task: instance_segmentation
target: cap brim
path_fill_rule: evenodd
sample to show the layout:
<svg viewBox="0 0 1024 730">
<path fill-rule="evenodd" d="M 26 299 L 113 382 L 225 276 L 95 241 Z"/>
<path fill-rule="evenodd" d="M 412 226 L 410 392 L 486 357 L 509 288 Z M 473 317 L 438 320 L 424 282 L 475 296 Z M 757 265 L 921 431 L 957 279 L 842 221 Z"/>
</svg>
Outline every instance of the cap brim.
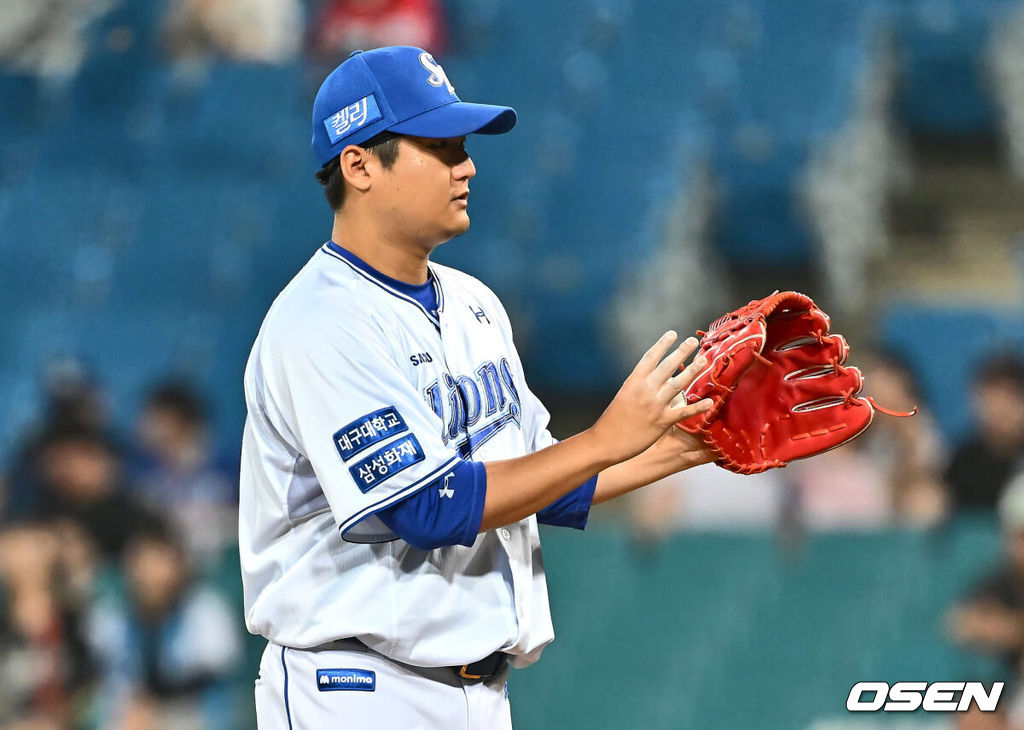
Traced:
<svg viewBox="0 0 1024 730">
<path fill-rule="evenodd" d="M 516 111 L 509 107 L 456 101 L 427 111 L 390 127 L 389 131 L 401 134 L 434 138 L 446 138 L 459 137 L 474 133 L 481 134 L 502 134 L 508 132 L 515 126 L 517 119 Z"/>
</svg>

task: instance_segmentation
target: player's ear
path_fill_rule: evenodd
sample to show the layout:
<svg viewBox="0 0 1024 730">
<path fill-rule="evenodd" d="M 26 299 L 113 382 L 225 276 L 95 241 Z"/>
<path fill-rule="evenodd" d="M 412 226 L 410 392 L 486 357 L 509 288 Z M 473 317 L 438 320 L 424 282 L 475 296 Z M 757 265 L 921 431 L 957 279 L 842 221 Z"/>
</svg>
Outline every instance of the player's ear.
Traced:
<svg viewBox="0 0 1024 730">
<path fill-rule="evenodd" d="M 370 188 L 371 182 L 371 176 L 367 166 L 372 156 L 368 150 L 357 145 L 348 145 L 341 151 L 339 159 L 341 172 L 347 183 L 357 189 L 364 192 Z"/>
</svg>

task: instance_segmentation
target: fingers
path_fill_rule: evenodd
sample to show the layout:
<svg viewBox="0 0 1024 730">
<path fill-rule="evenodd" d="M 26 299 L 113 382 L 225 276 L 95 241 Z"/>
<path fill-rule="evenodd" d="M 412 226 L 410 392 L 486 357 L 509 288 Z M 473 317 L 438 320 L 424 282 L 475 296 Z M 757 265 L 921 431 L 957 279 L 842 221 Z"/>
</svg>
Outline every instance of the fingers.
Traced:
<svg viewBox="0 0 1024 730">
<path fill-rule="evenodd" d="M 692 404 L 685 406 L 685 400 L 681 399 L 684 404 L 678 407 L 672 409 L 673 424 L 706 411 L 712 407 L 713 402 L 709 397 Z"/>
<path fill-rule="evenodd" d="M 677 337 L 677 332 L 670 330 L 663 334 L 658 340 L 642 357 L 633 371 L 635 373 L 646 375 L 652 372 L 656 367 Z"/>
<path fill-rule="evenodd" d="M 652 373 L 652 377 L 655 383 L 661 384 L 670 378 L 673 374 L 677 372 L 682 364 L 696 349 L 698 345 L 697 339 L 693 337 L 689 337 L 681 343 L 679 347 L 662 360 Z"/>
<path fill-rule="evenodd" d="M 703 355 L 699 355 L 685 368 L 679 373 L 668 380 L 665 387 L 672 393 L 675 394 L 680 392 L 692 383 L 697 376 L 708 364 L 707 358 Z"/>
</svg>

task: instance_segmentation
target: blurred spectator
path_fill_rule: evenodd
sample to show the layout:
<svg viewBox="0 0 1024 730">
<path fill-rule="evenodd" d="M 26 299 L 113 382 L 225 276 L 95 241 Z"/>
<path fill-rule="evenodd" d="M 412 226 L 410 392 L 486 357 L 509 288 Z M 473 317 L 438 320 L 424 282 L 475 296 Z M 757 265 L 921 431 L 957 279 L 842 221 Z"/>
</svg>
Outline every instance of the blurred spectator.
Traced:
<svg viewBox="0 0 1024 730">
<path fill-rule="evenodd" d="M 73 357 L 62 357 L 49 362 L 44 373 L 44 385 L 48 401 L 48 423 L 74 422 L 96 429 L 103 429 L 108 425 L 109 417 L 107 396 L 97 381 L 82 362 Z"/>
<path fill-rule="evenodd" d="M 446 34 L 442 8 L 439 0 L 328 0 L 321 4 L 311 40 L 311 57 L 316 64 L 331 70 L 352 51 L 391 45 L 411 45 L 426 49 L 439 58 L 446 50 Z"/>
<path fill-rule="evenodd" d="M 22 0 L 0 0 L 0 65 L 47 80 L 62 81 L 73 77 L 84 60 L 87 48 L 86 33 L 91 22 L 104 14 L 116 4 L 116 0 L 49 0 L 45 2 L 34 2 Z"/>
<path fill-rule="evenodd" d="M 956 450 L 946 474 L 946 480 L 950 487 L 953 510 L 976 509 L 994 510 L 1005 485 L 1018 466 L 1024 451 L 1024 365 L 1015 355 L 1005 355 L 987 361 L 977 372 L 972 387 L 972 405 L 976 430 Z"/>
<path fill-rule="evenodd" d="M 998 512 L 1003 535 L 1005 555 L 1003 563 L 975 586 L 968 596 L 951 610 L 947 616 L 947 629 L 953 640 L 966 647 L 999 656 L 1002 666 L 1000 676 L 991 678 L 997 681 L 1008 681 L 999 707 L 1011 714 L 1010 727 L 1024 727 L 1024 692 L 1019 682 L 1024 663 L 1024 476 L 1017 476 L 1008 486 L 1000 501 Z"/>
<path fill-rule="evenodd" d="M 204 61 L 217 55 L 244 62 L 283 63 L 296 55 L 300 47 L 302 34 L 303 10 L 299 0 L 174 0 L 168 12 L 165 28 L 170 55 L 180 61 Z"/>
<path fill-rule="evenodd" d="M 43 381 L 45 404 L 41 421 L 17 450 L 10 466 L 6 502 L 0 504 L 0 517 L 9 520 L 21 520 L 37 513 L 43 479 L 41 454 L 45 435 L 54 429 L 77 425 L 91 430 L 102 431 L 108 427 L 108 411 L 106 394 L 78 360 L 71 358 L 60 358 L 50 363 L 45 370 Z"/>
<path fill-rule="evenodd" d="M 215 556 L 227 545 L 234 545 L 237 533 L 238 457 L 216 454 L 210 438 L 205 407 L 195 390 L 181 383 L 167 383 L 156 388 L 150 393 L 138 423 L 138 434 L 142 455 L 136 482 L 142 499 L 160 514 L 167 515 L 183 537 L 189 554 L 201 563 Z"/>
<path fill-rule="evenodd" d="M 634 535 L 642 541 L 656 540 L 683 530 L 771 529 L 776 525 L 783 499 L 784 484 L 778 471 L 754 475 L 738 475 L 711 463 L 670 476 L 631 495 L 630 523 Z"/>
<path fill-rule="evenodd" d="M 787 470 L 797 489 L 797 520 L 809 529 L 817 530 L 882 528 L 897 525 L 922 527 L 938 524 L 946 516 L 948 499 L 945 487 L 941 480 L 943 447 L 937 427 L 926 406 L 909 367 L 895 356 L 881 355 L 867 360 L 865 370 L 865 390 L 879 403 L 895 411 L 910 412 L 916 405 L 919 412 L 912 418 L 891 417 L 877 414 L 868 430 L 855 440 L 839 448 L 808 460 L 793 463 Z"/>
<path fill-rule="evenodd" d="M 945 451 L 939 431 L 910 368 L 896 356 L 883 355 L 868 361 L 864 370 L 866 389 L 877 402 L 897 411 L 909 412 L 916 406 L 918 410 L 914 418 L 897 418 L 877 415 L 868 431 L 861 437 L 864 453 L 880 470 L 887 486 L 893 520 L 898 524 L 912 526 L 932 526 L 944 519 L 948 506 L 948 496 L 941 478 Z"/>
<path fill-rule="evenodd" d="M 53 529 L 39 525 L 23 525 L 0 532 L 0 728 L 58 729 L 79 726 L 81 708 L 92 677 L 90 657 L 81 632 L 81 605 L 78 592 L 66 581 L 69 566 L 64 563 L 64 543 Z"/>
<path fill-rule="evenodd" d="M 787 476 L 797 488 L 797 520 L 806 528 L 812 530 L 872 529 L 888 526 L 893 517 L 890 490 L 883 467 L 874 461 L 862 439 L 856 439 L 847 444 L 809 459 L 793 462 L 786 468 Z"/>
<path fill-rule="evenodd" d="M 1024 57 L 1021 52 L 1024 47 L 1024 5 L 1015 2 L 1001 21 L 995 25 L 987 57 L 992 83 L 996 93 L 995 98 L 1001 112 L 1000 119 L 1013 171 L 1019 179 L 1024 179 Z"/>
<path fill-rule="evenodd" d="M 160 523 L 159 519 L 140 505 L 122 486 L 120 458 L 111 444 L 101 433 L 76 423 L 56 424 L 42 439 L 40 453 L 40 470 L 43 478 L 42 487 L 34 515 L 38 520 L 59 521 L 64 520 L 79 527 L 105 560 L 120 558 L 130 538 L 135 532 Z"/>
<path fill-rule="evenodd" d="M 164 530 L 150 530 L 133 537 L 123 563 L 126 585 L 124 592 L 97 602 L 89 622 L 89 640 L 102 664 L 104 689 L 100 711 L 104 726 L 136 730 L 230 726 L 231 706 L 223 695 L 241 656 L 241 644 L 235 612 L 216 591 L 196 581 L 181 543 Z"/>
</svg>

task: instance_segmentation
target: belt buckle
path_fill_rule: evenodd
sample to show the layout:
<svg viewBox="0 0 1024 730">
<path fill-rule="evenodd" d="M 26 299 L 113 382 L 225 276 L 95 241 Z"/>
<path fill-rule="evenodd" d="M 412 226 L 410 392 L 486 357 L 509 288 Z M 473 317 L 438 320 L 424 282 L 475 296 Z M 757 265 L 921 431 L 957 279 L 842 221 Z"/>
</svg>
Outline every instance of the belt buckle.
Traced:
<svg viewBox="0 0 1024 730">
<path fill-rule="evenodd" d="M 470 665 L 466 664 L 461 666 L 458 671 L 459 676 L 468 679 L 476 680 L 481 679 L 484 675 L 476 674 L 470 674 L 467 670 Z"/>
</svg>

